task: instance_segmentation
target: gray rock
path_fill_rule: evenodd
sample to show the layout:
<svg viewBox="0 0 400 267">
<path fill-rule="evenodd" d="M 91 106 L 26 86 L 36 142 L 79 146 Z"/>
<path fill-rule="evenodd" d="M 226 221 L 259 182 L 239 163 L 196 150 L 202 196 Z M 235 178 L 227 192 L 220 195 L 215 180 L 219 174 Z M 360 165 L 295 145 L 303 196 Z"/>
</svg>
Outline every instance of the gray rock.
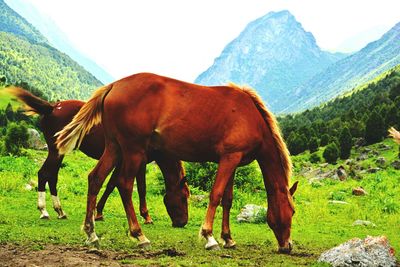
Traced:
<svg viewBox="0 0 400 267">
<path fill-rule="evenodd" d="M 383 150 L 388 150 L 392 149 L 392 146 L 384 144 L 385 143 L 381 143 L 378 145 L 378 149 Z"/>
<path fill-rule="evenodd" d="M 318 261 L 328 263 L 335 267 L 338 266 L 348 267 L 357 266 L 367 267 L 390 266 L 396 266 L 396 259 L 394 256 L 394 251 L 389 242 L 385 236 L 375 237 L 368 236 L 367 238 L 363 239 L 355 238 L 348 241 L 321 254 Z"/>
<path fill-rule="evenodd" d="M 343 166 L 339 166 L 337 170 L 336 171 L 337 177 L 338 175 L 339 180 L 343 181 L 344 180 L 347 178 L 347 174 Z"/>
<path fill-rule="evenodd" d="M 381 170 L 380 168 L 372 168 L 372 167 L 368 169 L 367 172 L 370 173 L 375 173 Z"/>
<path fill-rule="evenodd" d="M 375 163 L 381 167 L 383 167 L 386 163 L 387 162 L 385 158 L 386 157 L 378 157 L 375 162 L 377 162 Z"/>
<path fill-rule="evenodd" d="M 356 159 L 358 161 L 365 160 L 369 158 L 367 153 L 363 153 L 359 155 Z"/>
<path fill-rule="evenodd" d="M 369 221 L 363 220 L 358 220 L 354 221 L 352 225 L 355 226 L 368 226 L 375 227 L 377 226 L 373 223 Z"/>
<path fill-rule="evenodd" d="M 35 129 L 29 128 L 28 131 L 28 136 L 29 134 L 28 141 L 28 147 L 34 149 L 43 150 L 47 149 L 47 147 L 46 143 L 41 140 L 40 133 Z"/>
<path fill-rule="evenodd" d="M 237 221 L 239 222 L 258 223 L 264 223 L 266 222 L 266 218 L 267 208 L 253 204 L 247 204 L 242 208 L 240 213 L 237 217 Z"/>
<path fill-rule="evenodd" d="M 394 169 L 399 170 L 400 168 L 400 160 L 396 160 L 391 163 L 391 164 Z"/>
</svg>

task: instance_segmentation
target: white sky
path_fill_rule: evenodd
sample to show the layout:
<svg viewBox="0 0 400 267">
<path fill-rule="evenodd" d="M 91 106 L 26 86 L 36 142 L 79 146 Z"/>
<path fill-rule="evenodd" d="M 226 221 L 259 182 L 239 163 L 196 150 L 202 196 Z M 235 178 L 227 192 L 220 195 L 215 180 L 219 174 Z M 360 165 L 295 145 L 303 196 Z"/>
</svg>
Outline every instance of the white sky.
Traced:
<svg viewBox="0 0 400 267">
<path fill-rule="evenodd" d="M 400 0 L 240 0 L 140 0 L 27 0 L 41 12 L 51 17 L 77 48 L 96 62 L 117 79 L 137 72 L 148 71 L 192 82 L 198 75 L 209 67 L 227 44 L 239 35 L 248 23 L 272 11 L 289 10 L 303 26 L 308 31 L 312 32 L 321 48 L 332 51 L 341 51 L 358 50 L 368 42 L 376 39 L 400 21 Z"/>
</svg>

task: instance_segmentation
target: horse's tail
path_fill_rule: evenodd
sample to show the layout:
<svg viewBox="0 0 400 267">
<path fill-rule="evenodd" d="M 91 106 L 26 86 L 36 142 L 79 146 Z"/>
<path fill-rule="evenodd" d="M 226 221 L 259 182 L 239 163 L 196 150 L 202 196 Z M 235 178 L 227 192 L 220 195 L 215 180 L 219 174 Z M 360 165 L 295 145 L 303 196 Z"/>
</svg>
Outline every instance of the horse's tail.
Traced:
<svg viewBox="0 0 400 267">
<path fill-rule="evenodd" d="M 54 106 L 50 103 L 46 101 L 19 87 L 10 87 L 6 88 L 7 92 L 16 97 L 25 104 L 25 108 L 26 112 L 30 115 L 34 114 L 43 115 L 47 115 L 51 114 L 54 108 Z"/>
<path fill-rule="evenodd" d="M 106 86 L 101 87 L 94 92 L 92 96 L 82 107 L 78 113 L 74 116 L 73 120 L 60 131 L 55 134 L 57 137 L 56 144 L 60 155 L 66 154 L 74 149 L 74 148 L 79 147 L 83 139 L 93 126 L 101 123 L 102 106 L 104 97 L 106 96 L 113 86 L 111 84 Z"/>
<path fill-rule="evenodd" d="M 391 136 L 394 140 L 396 143 L 400 144 L 400 132 L 399 132 L 393 127 L 392 127 L 388 130 L 389 132 L 389 136 Z"/>
<path fill-rule="evenodd" d="M 231 86 L 242 89 L 247 95 L 249 95 L 253 102 L 264 119 L 271 132 L 276 146 L 280 155 L 281 162 L 288 182 L 292 174 L 292 164 L 289 151 L 282 137 L 277 121 L 275 117 L 267 108 L 256 91 L 250 88 L 243 87 L 239 87 L 231 83 Z"/>
</svg>

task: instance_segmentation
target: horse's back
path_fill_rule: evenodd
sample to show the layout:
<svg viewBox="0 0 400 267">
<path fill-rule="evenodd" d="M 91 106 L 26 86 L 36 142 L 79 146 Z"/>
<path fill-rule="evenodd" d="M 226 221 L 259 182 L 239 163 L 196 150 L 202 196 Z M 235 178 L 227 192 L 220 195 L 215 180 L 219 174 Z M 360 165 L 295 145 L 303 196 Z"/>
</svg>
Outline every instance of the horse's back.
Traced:
<svg viewBox="0 0 400 267">
<path fill-rule="evenodd" d="M 210 158 L 206 160 L 218 161 L 219 155 L 231 151 L 241 150 L 246 152 L 252 150 L 261 141 L 263 128 L 265 124 L 259 112 L 249 96 L 243 90 L 227 86 L 210 87 L 197 85 L 149 73 L 144 73 L 131 76 L 114 83 L 112 89 L 104 101 L 104 123 L 111 122 L 107 125 L 114 134 L 137 140 L 150 138 L 150 145 L 155 149 L 159 149 L 182 155 L 181 158 L 188 160 L 196 160 L 192 157 Z M 194 156 L 192 151 L 196 151 L 196 155 Z"/>
</svg>

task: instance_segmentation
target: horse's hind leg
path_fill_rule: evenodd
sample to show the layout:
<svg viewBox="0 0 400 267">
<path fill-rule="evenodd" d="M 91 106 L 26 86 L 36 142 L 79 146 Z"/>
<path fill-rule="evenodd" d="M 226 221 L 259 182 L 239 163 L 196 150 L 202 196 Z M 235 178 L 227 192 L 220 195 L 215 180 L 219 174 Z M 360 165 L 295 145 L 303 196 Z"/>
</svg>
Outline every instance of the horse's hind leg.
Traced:
<svg viewBox="0 0 400 267">
<path fill-rule="evenodd" d="M 152 224 L 153 222 L 149 214 L 146 201 L 146 176 L 145 178 L 146 172 L 146 164 L 142 164 L 138 172 L 136 177 L 137 181 L 137 188 L 139 196 L 140 208 L 140 212 L 141 216 L 145 219 L 145 224 Z"/>
<path fill-rule="evenodd" d="M 120 169 L 120 163 L 118 163 L 115 168 L 109 181 L 107 184 L 106 189 L 103 194 L 101 198 L 98 202 L 96 208 L 96 213 L 95 220 L 102 220 L 104 219 L 103 214 L 103 210 L 106 202 L 109 196 L 113 191 L 117 184 L 117 181 Z"/>
<path fill-rule="evenodd" d="M 118 178 L 118 185 L 117 185 L 126 214 L 128 221 L 130 236 L 136 238 L 139 242 L 139 247 L 146 247 L 150 245 L 150 241 L 145 237 L 137 220 L 132 201 L 132 194 L 134 179 L 138 172 L 141 167 L 146 164 L 145 156 L 144 152 L 138 152 L 134 153 L 126 152 L 124 155 L 120 175 Z"/>
<path fill-rule="evenodd" d="M 218 244 L 212 234 L 214 217 L 215 215 L 216 209 L 220 202 L 230 178 L 234 176 L 235 169 L 240 162 L 241 161 L 242 153 L 234 153 L 223 156 L 220 160 L 216 177 L 212 190 L 210 194 L 210 198 L 205 220 L 203 225 L 201 231 L 202 236 L 207 239 L 206 249 L 213 249 L 218 248 Z"/>
<path fill-rule="evenodd" d="M 45 192 L 46 183 L 49 183 L 49 186 L 53 202 L 53 206 L 58 213 L 60 218 L 66 218 L 66 214 L 62 211 L 60 202 L 57 195 L 57 189 L 58 173 L 64 156 L 58 156 L 57 151 L 49 150 L 48 155 L 44 163 L 41 168 L 38 172 L 38 208 L 41 214 L 40 217 L 42 219 L 49 219 L 49 215 L 46 209 L 46 205 Z"/>
<path fill-rule="evenodd" d="M 88 237 L 86 244 L 91 245 L 91 244 L 98 245 L 98 238 L 95 232 L 94 225 L 94 212 L 96 205 L 96 199 L 100 189 L 105 179 L 114 167 L 117 161 L 117 155 L 118 149 L 116 149 L 116 144 L 108 143 L 102 156 L 96 166 L 88 176 L 88 187 L 87 202 L 86 215 L 84 223 L 84 229 Z"/>
<path fill-rule="evenodd" d="M 224 241 L 224 248 L 234 248 L 236 245 L 235 241 L 232 239 L 229 224 L 230 210 L 232 206 L 233 194 L 233 181 L 234 175 L 232 175 L 227 185 L 222 198 L 223 215 L 222 222 L 222 226 L 221 237 Z"/>
</svg>

